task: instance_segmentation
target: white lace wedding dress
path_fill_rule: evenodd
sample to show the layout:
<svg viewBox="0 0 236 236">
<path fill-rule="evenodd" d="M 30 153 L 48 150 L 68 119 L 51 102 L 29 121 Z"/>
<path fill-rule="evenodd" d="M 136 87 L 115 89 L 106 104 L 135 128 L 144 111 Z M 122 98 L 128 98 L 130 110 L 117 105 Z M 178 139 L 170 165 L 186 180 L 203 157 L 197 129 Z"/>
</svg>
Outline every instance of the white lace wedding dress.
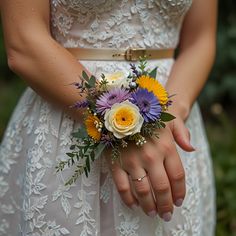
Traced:
<svg viewBox="0 0 236 236">
<path fill-rule="evenodd" d="M 186 172 L 187 193 L 183 206 L 175 209 L 172 221 L 165 224 L 158 216 L 154 219 L 147 216 L 139 209 L 135 211 L 128 209 L 121 201 L 105 163 L 102 158 L 94 163 L 89 179 L 83 176 L 72 187 L 65 187 L 64 182 L 71 173 L 68 169 L 62 173 L 55 173 L 55 167 L 59 160 L 66 158 L 65 154 L 71 142 L 70 135 L 72 131 L 76 129 L 77 124 L 60 110 L 45 101 L 28 87 L 17 106 L 7 129 L 0 148 L 0 235 L 13 236 L 19 235 L 30 236 L 58 236 L 62 235 L 79 236 L 157 236 L 179 236 L 213 236 L 215 220 L 214 186 L 211 162 L 208 150 L 208 146 L 197 105 L 194 105 L 187 123 L 191 133 L 192 143 L 198 151 L 190 153 L 179 150 Z M 145 48 L 175 48 L 178 42 L 182 21 L 192 2 L 192 0 L 51 0 L 51 27 L 54 38 L 65 47 L 114 48 L 140 47 Z M 101 72 L 110 72 L 129 69 L 129 62 L 123 62 L 81 61 L 85 67 L 98 77 Z M 173 59 L 149 61 L 150 67 L 159 66 L 158 79 L 165 84 L 174 61 Z"/>
</svg>

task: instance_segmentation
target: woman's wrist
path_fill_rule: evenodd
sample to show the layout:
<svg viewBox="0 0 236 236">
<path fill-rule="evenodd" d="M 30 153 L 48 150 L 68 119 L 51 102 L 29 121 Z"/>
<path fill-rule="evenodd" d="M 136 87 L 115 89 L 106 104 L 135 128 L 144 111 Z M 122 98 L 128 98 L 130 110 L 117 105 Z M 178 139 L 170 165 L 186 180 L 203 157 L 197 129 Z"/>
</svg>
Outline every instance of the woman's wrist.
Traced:
<svg viewBox="0 0 236 236">
<path fill-rule="evenodd" d="M 173 103 L 173 105 L 169 107 L 169 112 L 175 116 L 179 118 L 180 118 L 185 121 L 188 117 L 190 112 L 191 106 L 191 105 L 185 102 L 182 102 L 174 100 Z"/>
</svg>

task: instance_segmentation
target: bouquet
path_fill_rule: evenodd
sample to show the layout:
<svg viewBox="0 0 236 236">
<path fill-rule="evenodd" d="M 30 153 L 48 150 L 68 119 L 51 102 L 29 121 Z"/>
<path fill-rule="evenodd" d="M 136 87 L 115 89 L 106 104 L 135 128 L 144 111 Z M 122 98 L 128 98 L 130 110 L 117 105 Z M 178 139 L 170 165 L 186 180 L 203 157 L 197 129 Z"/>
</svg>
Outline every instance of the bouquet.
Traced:
<svg viewBox="0 0 236 236">
<path fill-rule="evenodd" d="M 157 67 L 151 71 L 147 69 L 147 62 L 145 58 L 141 58 L 137 68 L 134 64 L 130 64 L 131 69 L 128 76 L 124 76 L 124 72 L 118 72 L 108 75 L 101 74 L 101 78 L 97 79 L 93 76 L 89 76 L 83 71 L 80 83 L 73 83 L 82 97 L 80 101 L 72 106 L 76 109 L 84 109 L 83 115 L 84 121 L 77 132 L 73 133 L 73 144 L 70 148 L 71 151 L 67 153 L 68 157 L 66 161 L 60 161 L 56 168 L 57 172 L 75 166 L 74 173 L 65 184 L 69 185 L 73 184 L 80 175 L 84 173 L 87 177 L 91 167 L 91 163 L 97 159 L 105 149 L 111 148 L 111 158 L 113 162 L 120 157 L 120 149 L 128 147 L 130 142 L 134 142 L 137 146 L 141 146 L 145 144 L 148 137 L 158 137 L 158 130 L 165 127 L 165 123 L 175 118 L 174 116 L 167 112 L 168 108 L 172 103 L 170 97 L 165 89 L 156 79 Z"/>
</svg>

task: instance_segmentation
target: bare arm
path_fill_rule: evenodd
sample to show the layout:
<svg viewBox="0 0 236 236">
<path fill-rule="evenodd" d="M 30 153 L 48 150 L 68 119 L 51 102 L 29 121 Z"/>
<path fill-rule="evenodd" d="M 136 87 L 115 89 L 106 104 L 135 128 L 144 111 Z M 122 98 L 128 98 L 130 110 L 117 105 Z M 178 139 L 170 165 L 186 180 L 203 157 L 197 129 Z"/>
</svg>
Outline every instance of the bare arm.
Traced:
<svg viewBox="0 0 236 236">
<path fill-rule="evenodd" d="M 176 100 L 175 104 L 172 108 L 184 119 L 186 119 L 193 103 L 196 99 L 205 83 L 212 66 L 215 57 L 216 27 L 217 5 L 217 0 L 195 0 L 184 21 L 180 39 L 180 53 L 174 65 L 169 79 L 167 84 L 167 88 L 170 94 L 177 94 L 177 96 L 173 99 Z"/>
<path fill-rule="evenodd" d="M 4 31 L 5 45 L 7 50 L 8 60 L 8 64 L 13 71 L 20 76 L 40 95 L 55 104 L 59 105 L 66 110 L 69 110 L 68 107 L 80 98 L 73 86 L 68 85 L 78 80 L 84 68 L 78 63 L 72 55 L 52 38 L 50 32 L 50 8 L 49 1 L 43 0 L 2 0 L 1 5 L 1 13 Z"/>
</svg>

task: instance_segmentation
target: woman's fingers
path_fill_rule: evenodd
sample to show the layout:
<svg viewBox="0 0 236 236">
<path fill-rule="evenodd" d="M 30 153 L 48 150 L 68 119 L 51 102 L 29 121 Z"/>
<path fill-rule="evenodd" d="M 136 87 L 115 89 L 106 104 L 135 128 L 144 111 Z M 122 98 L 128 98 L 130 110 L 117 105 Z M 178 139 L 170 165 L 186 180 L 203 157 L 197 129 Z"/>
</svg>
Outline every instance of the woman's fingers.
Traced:
<svg viewBox="0 0 236 236">
<path fill-rule="evenodd" d="M 156 202 L 158 213 L 165 221 L 170 221 L 173 211 L 173 203 L 171 189 L 170 183 L 165 169 L 162 162 L 159 161 L 156 165 L 151 165 L 149 169 L 148 170 L 149 177 L 153 190 L 156 200 Z"/>
<path fill-rule="evenodd" d="M 113 163 L 115 164 L 111 164 L 112 176 L 118 192 L 119 192 L 121 198 L 126 205 L 131 208 L 136 208 L 134 207 L 138 205 L 138 203 L 135 197 L 132 192 L 129 180 L 128 174 L 122 169 L 118 163 Z"/>
<path fill-rule="evenodd" d="M 185 196 L 185 181 L 184 170 L 179 156 L 177 152 L 171 130 L 167 128 L 160 133 L 160 139 L 150 139 L 149 142 L 139 149 L 135 146 L 131 146 L 126 150 L 122 152 L 121 156 L 122 166 L 117 162 L 110 166 L 115 184 L 123 202 L 130 207 L 137 205 L 140 205 L 145 213 L 153 218 L 158 213 L 166 221 L 170 221 L 173 211 L 173 203 L 177 206 L 181 205 Z M 181 130 L 181 124 L 176 130 Z M 182 126 L 183 129 L 186 126 Z"/>
<path fill-rule="evenodd" d="M 174 152 L 165 158 L 164 165 L 166 172 L 168 176 L 169 180 L 171 186 L 172 194 L 173 201 L 176 206 L 181 206 L 185 196 L 186 192 L 185 173 L 181 160 L 177 152 L 178 151 Z"/>
<path fill-rule="evenodd" d="M 145 170 L 141 168 L 137 168 L 130 171 L 129 172 L 130 176 L 136 196 L 139 202 L 139 204 L 142 208 L 145 213 L 151 217 L 155 217 L 157 214 L 156 206 L 154 198 L 153 199 L 152 189 L 149 182 L 147 174 Z"/>
<path fill-rule="evenodd" d="M 173 120 L 171 125 L 170 126 L 170 127 L 172 131 L 173 136 L 177 144 L 184 150 L 188 152 L 196 151 L 195 150 L 195 148 L 191 145 L 190 140 L 190 133 L 188 129 L 185 125 L 183 121 L 178 119 L 174 120 Z"/>
</svg>

